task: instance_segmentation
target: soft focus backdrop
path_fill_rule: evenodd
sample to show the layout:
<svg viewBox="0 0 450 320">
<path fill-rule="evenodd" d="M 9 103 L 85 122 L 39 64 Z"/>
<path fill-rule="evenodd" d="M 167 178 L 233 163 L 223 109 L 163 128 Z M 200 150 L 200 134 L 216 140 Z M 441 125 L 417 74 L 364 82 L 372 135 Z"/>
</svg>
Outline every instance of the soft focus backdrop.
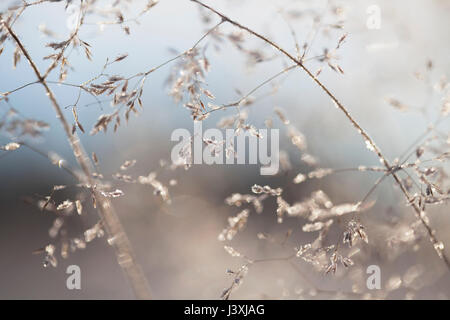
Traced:
<svg viewBox="0 0 450 320">
<path fill-rule="evenodd" d="M 155 298 L 180 299 L 185 298 L 216 299 L 232 280 L 225 270 L 239 266 L 239 261 L 227 254 L 216 237 L 226 225 L 228 217 L 239 212 L 223 202 L 233 192 L 248 193 L 254 183 L 285 187 L 289 201 L 301 199 L 321 187 L 338 203 L 357 201 L 367 193 L 377 176 L 369 173 L 348 173 L 298 186 L 291 183 L 295 174 L 305 169 L 295 149 L 290 145 L 285 132 L 281 131 L 281 147 L 289 153 L 293 168 L 289 173 L 275 177 L 259 176 L 259 166 L 195 166 L 188 171 L 178 170 L 172 175 L 179 183 L 171 189 L 172 205 L 164 205 L 146 186 L 119 184 L 126 196 L 113 200 L 151 285 Z M 339 54 L 344 76 L 325 69 L 320 76 L 372 136 L 389 159 L 397 157 L 424 131 L 433 119 L 417 113 L 404 113 L 388 105 L 384 99 L 395 96 L 406 104 L 421 106 L 425 103 L 436 106 L 442 103 L 436 95 L 428 100 L 428 89 L 412 76 L 415 71 L 424 69 L 428 60 L 433 60 L 432 78 L 437 81 L 450 70 L 448 31 L 450 27 L 450 7 L 448 1 L 364 1 L 342 1 L 345 14 L 345 30 L 349 35 Z M 48 195 L 53 185 L 71 183 L 70 176 L 26 147 L 0 159 L 0 299 L 63 299 L 134 298 L 105 239 L 97 239 L 65 260 L 60 258 L 58 268 L 42 268 L 42 255 L 32 255 L 33 251 L 50 243 L 48 232 L 55 217 L 23 202 L 24 197 Z M 182 52 L 193 45 L 205 31 L 197 5 L 187 0 L 162 0 L 140 19 L 141 25 L 130 24 L 132 33 L 128 36 L 118 27 L 105 25 L 103 29 L 94 23 L 102 18 L 92 18 L 92 25 L 83 27 L 82 36 L 92 45 L 93 61 L 89 62 L 81 51 L 72 53 L 71 63 L 76 69 L 68 75 L 67 82 L 80 83 L 95 76 L 106 59 L 128 52 L 128 59 L 111 66 L 111 73 L 130 75 L 157 65 L 173 56 L 172 49 Z M 273 106 L 281 106 L 293 124 L 306 135 L 310 152 L 319 158 L 321 167 L 340 168 L 379 164 L 375 155 L 365 148 L 361 138 L 323 92 L 298 69 L 278 79 L 281 88 L 274 94 L 263 98 L 248 109 L 250 122 L 258 128 L 264 128 L 264 119 L 274 117 L 274 126 L 281 127 L 281 122 L 273 116 Z M 125 160 L 136 159 L 137 163 L 131 172 L 135 175 L 145 175 L 159 168 L 159 159 L 170 159 L 171 146 L 170 133 L 178 127 L 193 131 L 192 121 L 187 111 L 169 97 L 165 82 L 173 65 L 169 65 L 148 76 L 144 98 L 144 108 L 139 117 L 131 116 L 128 125 L 122 125 L 116 134 L 80 135 L 89 154 L 94 150 L 99 157 L 102 171 L 109 180 Z M 368 220 L 381 227 L 367 230 L 371 243 L 365 248 L 360 273 L 370 264 L 381 265 L 383 284 L 392 275 L 401 274 L 413 264 L 420 263 L 426 268 L 422 278 L 426 284 L 417 294 L 416 298 L 445 298 L 450 296 L 450 277 L 427 240 L 416 253 L 409 250 L 392 260 L 387 253 L 384 230 L 397 221 L 413 221 L 413 214 L 390 178 L 381 184 L 373 196 L 378 202 L 367 214 Z M 206 52 L 211 64 L 206 80 L 219 105 L 239 98 L 234 89 L 246 92 L 283 68 L 283 59 L 279 58 L 250 67 L 232 45 L 225 42 L 217 52 L 210 38 L 202 44 L 211 43 Z M 221 0 L 208 2 L 233 18 L 261 32 L 292 52 L 296 47 L 282 14 L 292 9 L 305 13 L 311 8 L 324 8 L 326 1 Z M 236 298 L 296 298 L 301 289 L 308 291 L 308 286 L 291 265 L 280 261 L 252 266 L 243 284 L 231 297 Z M 65 37 L 69 34 L 64 3 L 51 3 L 27 9 L 14 27 L 40 67 L 44 70 L 49 63 L 40 59 L 52 51 L 44 46 L 50 39 L 38 30 L 44 25 Z M 24 115 L 49 122 L 51 129 L 41 138 L 29 142 L 44 151 L 54 151 L 75 166 L 75 162 L 63 132 L 41 87 L 34 85 L 10 96 L 10 104 Z M 267 205 L 262 215 L 251 214 L 247 228 L 231 242 L 235 248 L 251 257 L 279 257 L 293 252 L 259 241 L 256 237 L 257 232 L 268 232 L 280 237 L 289 228 L 298 230 L 302 226 L 295 218 L 277 226 L 273 205 Z M 6 91 L 36 80 L 27 62 L 22 60 L 13 71 L 11 58 L 14 48 L 8 42 L 0 59 L 0 91 Z M 347 277 L 318 274 L 305 264 L 300 264 L 303 273 L 323 290 L 353 291 Z M 108 103 L 103 104 L 102 111 L 90 95 L 83 95 L 78 113 L 81 123 L 89 131 L 100 114 L 110 112 Z M 450 245 L 450 220 L 448 205 L 430 212 L 431 223 L 443 241 Z M 82 290 L 67 290 L 65 269 L 70 264 L 80 265 L 82 273 Z M 58 99 L 64 106 L 73 104 L 79 94 L 76 89 L 53 85 Z M 381 10 L 381 29 L 368 30 L 366 8 L 377 4 Z M 69 231 L 75 235 L 97 221 L 92 211 L 85 219 L 74 218 Z M 301 44 L 308 35 L 305 24 L 292 22 Z M 246 44 L 273 54 L 263 43 L 246 35 Z M 326 45 L 325 39 L 318 39 L 311 50 L 311 55 L 320 54 Z M 213 126 L 226 113 L 218 112 L 206 120 L 205 126 Z M 406 291 L 402 289 L 390 293 L 389 298 L 403 298 Z M 298 233 L 295 239 L 300 243 L 307 241 L 309 236 Z M 4 102 L 0 102 L 0 116 L 10 107 Z M 441 131 L 448 134 L 449 119 L 441 125 Z M 330 297 L 310 292 L 304 298 Z M 11 138 L 2 133 L 0 145 L 6 144 Z M 260 90 L 257 96 L 271 91 L 270 85 Z M 1 1 L 0 10 L 4 10 L 9 1 Z M 227 25 L 220 30 L 230 32 L 233 28 Z M 338 32 L 329 41 L 336 44 Z M 64 110 L 71 119 L 71 109 Z"/>
</svg>

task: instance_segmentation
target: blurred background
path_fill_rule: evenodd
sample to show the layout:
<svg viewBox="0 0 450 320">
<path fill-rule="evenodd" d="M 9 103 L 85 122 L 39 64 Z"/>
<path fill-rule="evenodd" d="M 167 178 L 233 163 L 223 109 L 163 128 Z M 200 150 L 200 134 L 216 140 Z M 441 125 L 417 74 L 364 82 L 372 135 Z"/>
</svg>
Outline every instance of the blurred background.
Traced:
<svg viewBox="0 0 450 320">
<path fill-rule="evenodd" d="M 293 168 L 274 177 L 260 176 L 258 165 L 196 165 L 189 169 L 161 173 L 159 179 L 167 185 L 170 179 L 177 179 L 177 185 L 169 188 L 173 204 L 165 205 L 149 186 L 114 182 L 126 195 L 112 200 L 147 276 L 155 297 L 159 299 L 217 299 L 232 280 L 225 270 L 238 268 L 243 261 L 227 254 L 217 236 L 227 225 L 227 217 L 236 215 L 240 210 L 226 205 L 224 199 L 233 193 L 250 193 L 253 183 L 281 187 L 286 200 L 292 203 L 308 196 L 315 190 L 322 189 L 337 203 L 356 202 L 363 198 L 379 175 L 371 173 L 349 172 L 297 185 L 291 184 L 295 174 L 308 171 L 295 147 L 291 145 L 281 122 L 274 114 L 273 107 L 280 106 L 294 126 L 305 135 L 310 153 L 319 159 L 319 166 L 325 168 L 349 168 L 361 165 L 379 165 L 376 155 L 366 149 L 360 136 L 319 88 L 299 70 L 294 70 L 272 82 L 279 87 L 275 94 L 270 84 L 253 94 L 260 98 L 248 110 L 250 124 L 264 129 L 264 120 L 272 118 L 274 127 L 280 128 L 280 146 L 289 156 Z M 207 2 L 234 19 L 266 35 L 294 54 L 296 48 L 285 16 L 302 18 L 288 19 L 301 45 L 311 35 L 313 12 L 324 12 L 324 21 L 344 20 L 344 29 L 331 30 L 328 36 L 320 34 L 310 49 L 310 56 L 321 55 L 324 48 L 334 47 L 342 34 L 349 33 L 338 54 L 343 76 L 326 67 L 319 77 L 350 110 L 375 140 L 388 159 L 396 159 L 433 122 L 442 103 L 442 95 L 430 92 L 429 87 L 413 75 L 424 70 L 429 60 L 434 65 L 427 75 L 434 84 L 449 73 L 449 55 L 450 5 L 448 1 L 353 1 L 337 2 L 317 1 L 221 0 Z M 49 195 L 54 185 L 74 184 L 72 177 L 40 155 L 25 147 L 0 158 L 0 299 L 132 299 L 133 295 L 105 238 L 96 239 L 64 260 L 58 255 L 59 266 L 43 268 L 43 256 L 31 253 L 53 241 L 48 234 L 56 216 L 24 201 Z M 401 287 L 388 293 L 386 298 L 448 298 L 450 294 L 450 276 L 425 236 L 419 242 L 419 248 L 408 245 L 399 249 L 390 249 L 385 241 L 391 231 L 414 221 L 413 210 L 406 206 L 400 192 L 388 177 L 372 196 L 376 203 L 364 216 L 370 243 L 362 245 L 351 271 L 326 276 L 300 261 L 295 266 L 279 261 L 257 264 L 251 267 L 241 286 L 231 297 L 238 299 L 286 298 L 364 298 L 367 265 L 376 264 L 381 267 L 383 289 L 392 277 L 402 276 L 411 266 L 420 265 L 422 272 L 413 289 Z M 69 59 L 74 71 L 69 72 L 66 82 L 78 84 L 97 76 L 106 60 L 128 52 L 128 58 L 111 66 L 109 73 L 128 76 L 148 69 L 191 47 L 208 28 L 202 20 L 205 12 L 188 0 L 162 0 L 135 23 L 130 22 L 130 36 L 117 25 L 97 25 L 102 17 L 89 15 L 80 37 L 92 46 L 93 62 L 87 60 L 82 51 L 74 50 Z M 189 112 L 169 96 L 166 82 L 174 64 L 170 64 L 149 75 L 145 88 L 143 110 L 114 132 L 110 131 L 92 136 L 88 134 L 100 115 L 113 111 L 107 102 L 99 106 L 91 96 L 82 94 L 77 114 L 87 132 L 79 137 L 89 154 L 94 151 L 99 159 L 101 172 L 109 181 L 125 160 L 136 159 L 137 163 L 128 173 L 133 176 L 146 175 L 160 168 L 160 159 L 170 160 L 172 130 L 179 128 L 194 130 Z M 218 105 L 239 99 L 236 88 L 245 93 L 284 68 L 287 62 L 260 41 L 244 34 L 244 45 L 278 57 L 259 63 L 250 63 L 228 40 L 218 44 L 210 37 L 201 42 L 212 67 L 205 80 Z M 292 253 L 292 247 L 282 247 L 257 239 L 257 232 L 269 233 L 280 239 L 291 228 L 293 241 L 302 244 L 314 239 L 312 234 L 300 231 L 304 221 L 289 218 L 282 224 L 276 224 L 275 201 L 269 199 L 262 214 L 251 213 L 246 229 L 236 235 L 230 245 L 251 258 L 283 257 Z M 76 163 L 63 131 L 43 90 L 39 85 L 33 85 L 9 96 L 9 102 L 0 101 L 0 117 L 12 106 L 24 116 L 49 123 L 50 129 L 39 138 L 25 140 L 43 152 L 54 151 L 75 168 Z M 45 27 L 64 39 L 71 33 L 66 22 L 71 14 L 62 2 L 29 7 L 13 27 L 42 70 L 50 63 L 42 58 L 54 52 L 44 44 L 54 41 L 40 31 Z M 12 66 L 13 46 L 7 41 L 0 59 L 0 91 L 4 92 L 36 80 L 28 63 L 22 59 L 14 70 Z M 450 220 L 448 203 L 430 210 L 429 217 L 440 239 L 450 245 Z M 98 221 L 95 211 L 91 209 L 85 216 L 67 219 L 68 234 L 77 235 Z M 81 266 L 82 290 L 67 290 L 65 269 L 72 264 Z M 78 89 L 53 84 L 58 101 L 65 107 L 77 101 Z M 404 112 L 385 103 L 390 96 L 407 105 L 430 108 L 426 113 Z M 368 29 L 368 8 L 374 5 L 380 9 L 380 29 Z M 124 15 L 133 17 L 146 2 L 135 1 L 128 5 L 123 4 Z M 204 127 L 214 127 L 223 116 L 234 114 L 230 111 L 213 113 L 204 123 Z M 325 15 L 333 5 L 342 7 L 340 17 Z M 0 146 L 15 137 L 1 131 Z M 219 28 L 225 35 L 237 30 L 232 26 L 224 25 Z M 448 117 L 438 128 L 448 136 Z M 2 12 L 14 2 L 4 0 L 0 5 Z M 70 188 L 61 195 L 61 201 L 73 194 Z M 72 119 L 72 108 L 65 108 L 66 117 Z M 330 239 L 337 238 L 339 231 L 331 229 Z M 211 26 L 219 19 L 211 15 Z M 57 82 L 57 73 L 49 77 Z M 311 60 L 312 71 L 318 68 Z"/>
</svg>

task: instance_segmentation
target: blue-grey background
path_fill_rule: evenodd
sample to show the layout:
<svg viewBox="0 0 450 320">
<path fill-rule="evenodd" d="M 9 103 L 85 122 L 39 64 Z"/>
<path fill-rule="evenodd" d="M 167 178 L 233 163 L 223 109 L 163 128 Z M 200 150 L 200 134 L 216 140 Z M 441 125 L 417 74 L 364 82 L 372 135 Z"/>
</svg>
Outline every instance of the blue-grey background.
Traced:
<svg viewBox="0 0 450 320">
<path fill-rule="evenodd" d="M 435 1 L 346 1 L 346 30 L 350 34 L 339 53 L 343 76 L 326 69 L 320 77 L 369 132 L 389 159 L 395 159 L 432 121 L 417 113 L 401 113 L 384 102 L 386 96 L 395 96 L 407 104 L 422 105 L 427 99 L 427 89 L 411 75 L 423 68 L 429 58 L 434 64 L 432 75 L 435 82 L 449 71 L 449 2 Z M 231 280 L 225 273 L 226 268 L 239 265 L 235 258 L 229 257 L 216 239 L 228 216 L 238 212 L 222 203 L 224 198 L 234 192 L 248 193 L 254 183 L 287 186 L 294 175 L 304 169 L 295 150 L 282 133 L 281 146 L 289 151 L 294 169 L 288 176 L 269 178 L 259 176 L 257 166 L 196 167 L 186 172 L 177 171 L 178 186 L 171 190 L 174 202 L 170 208 L 162 207 L 149 188 L 122 186 L 127 196 L 114 202 L 157 298 L 217 298 Z M 103 238 L 90 243 L 86 250 L 77 252 L 54 269 L 41 267 L 42 257 L 30 253 L 49 242 L 48 231 L 54 217 L 22 202 L 23 196 L 48 194 L 54 184 L 70 183 L 70 177 L 43 158 L 24 148 L 0 159 L 0 298 L 59 298 L 68 299 L 91 298 L 133 298 L 112 253 Z M 67 82 L 80 83 L 95 76 L 106 59 L 125 53 L 130 54 L 127 59 L 112 66 L 110 73 L 130 75 L 157 65 L 173 55 L 169 47 L 182 51 L 190 47 L 205 31 L 196 5 L 186 0 L 163 0 L 140 19 L 140 26 L 130 23 L 132 35 L 128 36 L 117 26 L 105 26 L 103 31 L 95 24 L 101 17 L 86 18 L 93 24 L 82 28 L 81 38 L 92 45 L 93 62 L 89 62 L 81 51 L 72 53 L 70 61 L 76 70 L 68 74 Z M 249 109 L 250 122 L 261 129 L 267 116 L 273 116 L 272 106 L 280 106 L 285 110 L 293 124 L 306 135 L 310 152 L 319 157 L 321 166 L 337 168 L 379 164 L 376 157 L 366 149 L 361 138 L 318 87 L 297 69 L 290 73 L 277 94 L 263 99 Z M 157 168 L 159 159 L 170 157 L 170 134 L 176 128 L 193 129 L 188 112 L 168 96 L 165 82 L 173 63 L 151 74 L 145 87 L 144 108 L 139 117 L 131 116 L 129 124 L 121 127 L 116 134 L 80 135 L 88 153 L 95 151 L 100 159 L 103 172 L 111 176 L 126 159 L 138 159 L 134 173 L 144 175 Z M 235 87 L 245 92 L 282 69 L 284 61 L 280 58 L 248 68 L 243 57 L 226 41 L 217 53 L 211 44 L 207 51 L 212 67 L 205 80 L 219 104 L 236 100 Z M 323 7 L 324 1 L 289 1 L 208 1 L 239 21 L 261 32 L 292 52 L 295 46 L 280 11 L 294 9 L 304 11 L 311 7 Z M 45 46 L 51 40 L 38 31 L 41 24 L 66 38 L 69 33 L 64 5 L 52 3 L 29 8 L 13 27 L 42 70 L 49 64 L 41 59 L 53 51 Z M 26 116 L 49 122 L 52 128 L 41 139 L 31 142 L 44 151 L 55 151 L 75 166 L 74 160 L 63 131 L 43 90 L 38 84 L 10 96 L 10 104 Z M 275 264 L 254 266 L 242 287 L 236 293 L 235 298 L 281 297 L 284 287 L 303 286 L 290 266 Z M 322 187 L 339 202 L 356 201 L 364 196 L 376 177 L 370 174 L 348 173 L 307 186 L 290 186 L 288 198 L 297 200 Z M 375 246 L 372 260 L 382 265 L 388 273 L 399 271 L 417 258 L 426 261 L 430 270 L 436 270 L 420 297 L 435 297 L 437 293 L 449 294 L 450 283 L 429 244 L 424 241 L 424 250 L 414 255 L 407 255 L 394 265 L 380 258 L 383 245 Z M 276 225 L 273 211 L 267 210 L 263 216 L 252 216 L 248 228 L 234 244 L 254 256 L 278 253 L 259 244 L 255 236 L 257 231 L 282 232 L 288 228 L 301 228 L 296 219 L 284 228 Z M 12 67 L 13 46 L 8 42 L 0 59 L 0 91 L 6 91 L 35 80 L 28 63 L 22 59 L 14 71 Z M 403 212 L 403 201 L 391 182 L 385 182 L 376 193 L 377 207 L 370 213 L 381 218 L 390 214 L 389 208 Z M 102 110 L 96 104 L 79 108 L 80 121 L 89 132 L 99 115 L 112 110 L 106 102 Z M 81 291 L 70 291 L 65 288 L 65 268 L 71 264 L 79 264 L 83 274 Z M 444 241 L 450 242 L 449 231 L 448 206 L 430 217 Z M 349 290 L 346 279 L 334 279 L 305 270 L 322 287 Z M 370 30 L 366 28 L 367 7 L 374 4 L 381 8 L 381 30 Z M 64 106 L 74 103 L 78 93 L 75 89 L 53 85 L 58 101 Z M 83 222 L 74 219 L 73 230 L 80 230 L 96 221 L 93 215 Z M 300 43 L 308 34 L 302 23 L 294 24 Z M 329 43 L 319 38 L 311 52 L 318 54 Z M 246 36 L 248 46 L 266 48 L 257 40 Z M 206 121 L 212 127 L 224 113 L 219 112 Z M 83 95 L 80 105 L 95 102 L 91 96 Z M 8 143 L 11 137 L 1 134 L 0 145 Z M 436 94 L 429 104 L 435 107 L 441 102 Z M 374 233 L 369 235 L 378 243 L 384 235 Z M 0 102 L 0 116 L 9 106 Z M 448 134 L 448 120 L 440 129 Z M 335 33 L 329 42 L 336 43 L 339 33 Z M 271 90 L 269 86 L 260 90 L 260 95 Z M 230 26 L 223 26 L 223 32 L 233 31 Z M 64 113 L 72 120 L 69 107 Z M 0 4 L 2 11 L 9 1 Z M 138 9 L 132 6 L 130 16 Z M 413 215 L 406 209 L 404 216 Z"/>
</svg>

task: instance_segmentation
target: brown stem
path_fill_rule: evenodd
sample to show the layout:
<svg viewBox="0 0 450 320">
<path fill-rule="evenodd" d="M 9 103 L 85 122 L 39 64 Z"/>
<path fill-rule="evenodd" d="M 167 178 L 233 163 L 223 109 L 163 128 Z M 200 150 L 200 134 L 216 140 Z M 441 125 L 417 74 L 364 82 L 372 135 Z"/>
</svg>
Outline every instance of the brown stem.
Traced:
<svg viewBox="0 0 450 320">
<path fill-rule="evenodd" d="M 307 68 L 304 65 L 302 61 L 297 59 L 271 40 L 247 27 L 233 20 L 209 6 L 197 0 L 191 0 L 219 16 L 223 20 L 249 33 L 265 42 L 284 55 L 306 72 L 309 77 L 327 94 L 339 109 L 343 112 L 346 117 L 357 130 L 359 134 L 363 137 L 367 146 L 377 155 L 379 159 L 391 174 L 405 196 L 408 202 L 413 208 L 417 217 L 425 228 L 432 243 L 438 255 L 444 262 L 450 271 L 450 260 L 445 254 L 443 250 L 440 250 L 438 245 L 440 242 L 435 235 L 435 230 L 432 229 L 428 222 L 424 213 L 421 209 L 415 202 L 411 201 L 411 197 L 398 176 L 392 169 L 392 166 L 382 153 L 374 141 L 360 125 L 351 115 L 348 110 L 324 84 Z"/>
<path fill-rule="evenodd" d="M 92 192 L 97 204 L 99 215 L 105 226 L 111 244 L 115 251 L 116 257 L 130 284 L 136 297 L 140 299 L 150 299 L 150 289 L 145 276 L 140 266 L 135 259 L 134 253 L 130 242 L 114 209 L 111 202 L 102 196 L 95 188 L 96 182 L 92 175 L 93 171 L 92 164 L 76 134 L 72 134 L 71 127 L 65 118 L 61 108 L 56 99 L 54 94 L 50 88 L 28 52 L 18 37 L 7 23 L 2 20 L 1 22 L 8 31 L 10 35 L 21 50 L 23 54 L 28 61 L 36 76 L 44 88 L 58 118 L 61 123 L 66 134 L 75 157 L 85 176 L 86 182 L 92 188 Z"/>
</svg>

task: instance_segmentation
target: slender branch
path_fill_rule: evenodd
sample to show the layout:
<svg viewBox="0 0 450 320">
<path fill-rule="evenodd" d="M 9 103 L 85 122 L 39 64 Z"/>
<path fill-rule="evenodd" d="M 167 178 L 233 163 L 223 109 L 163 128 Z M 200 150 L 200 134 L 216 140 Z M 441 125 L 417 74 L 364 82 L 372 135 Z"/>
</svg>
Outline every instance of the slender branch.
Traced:
<svg viewBox="0 0 450 320">
<path fill-rule="evenodd" d="M 72 134 L 71 127 L 66 119 L 60 106 L 53 92 L 48 85 L 44 77 L 40 72 L 29 53 L 25 48 L 21 41 L 11 28 L 5 21 L 1 20 L 0 23 L 2 23 L 29 63 L 39 81 L 44 88 L 58 118 L 66 134 L 75 157 L 85 176 L 86 182 L 90 187 L 98 205 L 100 218 L 104 221 L 105 228 L 109 236 L 110 242 L 114 249 L 118 262 L 130 283 L 137 298 L 142 299 L 148 299 L 151 297 L 148 283 L 144 274 L 140 266 L 135 259 L 133 250 L 130 242 L 112 205 L 110 201 L 102 196 L 96 189 L 96 181 L 92 176 L 93 169 L 92 164 L 76 134 Z"/>
<path fill-rule="evenodd" d="M 19 144 L 26 147 L 37 154 L 47 159 L 51 162 L 52 162 L 52 160 L 48 153 L 45 152 L 23 141 L 20 141 Z M 60 167 L 74 178 L 77 180 L 80 180 L 80 178 L 78 174 L 71 168 L 65 164 L 64 163 L 59 165 Z"/>
<path fill-rule="evenodd" d="M 173 61 L 178 59 L 184 56 L 195 49 L 204 39 L 221 25 L 224 21 L 221 21 L 215 25 L 211 28 L 197 40 L 193 46 L 172 58 L 162 63 L 155 67 L 154 67 L 143 73 L 138 73 L 126 79 L 129 80 L 139 76 L 144 76 L 144 77 L 157 70 L 168 64 Z"/>
<path fill-rule="evenodd" d="M 407 200 L 413 208 L 417 217 L 425 228 L 432 243 L 438 255 L 444 262 L 450 271 L 450 261 L 441 248 L 442 241 L 441 243 L 435 235 L 435 231 L 431 227 L 423 211 L 412 199 L 396 172 L 392 170 L 392 166 L 375 143 L 374 141 L 355 119 L 351 115 L 348 110 L 326 86 L 304 65 L 302 61 L 297 59 L 274 42 L 266 37 L 230 18 L 218 11 L 198 0 L 191 0 L 219 16 L 222 20 L 231 24 L 243 30 L 260 39 L 281 53 L 293 62 L 297 64 L 326 94 L 342 112 L 363 138 L 368 149 L 374 152 L 378 157 L 381 163 L 390 171 L 392 176 Z"/>
<path fill-rule="evenodd" d="M 1 96 L 6 97 L 11 94 L 23 89 L 29 86 L 39 83 L 39 81 L 34 81 L 32 82 L 31 82 L 16 88 L 12 90 L 6 92 L 0 93 Z"/>
<path fill-rule="evenodd" d="M 203 115 L 209 114 L 216 111 L 221 110 L 232 107 L 238 107 L 255 92 L 267 84 L 271 82 L 276 78 L 290 71 L 294 68 L 298 66 L 296 65 L 292 65 L 290 66 L 285 68 L 276 74 L 267 79 L 259 84 L 243 96 L 236 101 L 230 103 L 224 104 L 219 107 L 213 109 L 203 113 Z"/>
</svg>

